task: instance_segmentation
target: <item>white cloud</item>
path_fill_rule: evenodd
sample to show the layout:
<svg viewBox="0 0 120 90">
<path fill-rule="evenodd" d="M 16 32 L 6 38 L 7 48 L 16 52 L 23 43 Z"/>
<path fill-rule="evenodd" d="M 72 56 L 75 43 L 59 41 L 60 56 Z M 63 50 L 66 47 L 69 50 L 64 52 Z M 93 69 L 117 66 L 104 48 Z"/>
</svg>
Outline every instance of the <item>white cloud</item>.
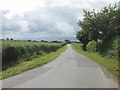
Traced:
<svg viewBox="0 0 120 90">
<path fill-rule="evenodd" d="M 99 5 L 99 2 L 103 2 L 110 3 L 117 2 L 120 0 L 63 0 L 65 1 L 61 0 L 1 0 L 0 7 L 0 9 L 4 10 L 8 10 L 6 9 L 18 12 L 22 12 L 31 11 L 37 9 L 39 6 L 39 8 L 42 7 L 40 8 L 47 7 L 56 7 L 61 6 L 61 7 L 65 6 L 74 7 L 78 6 L 76 7 L 82 6 L 77 4 L 77 3 L 81 3 L 83 7 L 84 6 L 87 7 L 85 6 L 89 5 L 90 2 L 94 3 L 98 3 Z M 72 4 L 74 3 L 75 5 Z"/>
</svg>

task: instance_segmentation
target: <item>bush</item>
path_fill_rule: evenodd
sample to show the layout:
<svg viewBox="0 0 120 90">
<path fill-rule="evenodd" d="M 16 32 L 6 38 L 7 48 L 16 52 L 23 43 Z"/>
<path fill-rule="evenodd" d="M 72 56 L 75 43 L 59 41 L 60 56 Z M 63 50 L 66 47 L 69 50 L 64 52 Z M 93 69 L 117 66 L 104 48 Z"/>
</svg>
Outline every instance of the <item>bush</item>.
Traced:
<svg viewBox="0 0 120 90">
<path fill-rule="evenodd" d="M 86 47 L 87 47 L 87 51 L 92 52 L 96 52 L 97 50 L 97 42 L 93 40 L 89 42 Z"/>
<path fill-rule="evenodd" d="M 98 47 L 98 52 L 103 56 L 107 56 L 111 58 L 111 57 L 117 59 L 119 59 L 119 55 L 120 49 L 119 50 L 120 41 L 119 43 L 120 37 L 120 36 L 117 36 L 117 37 L 107 40 L 109 41 L 99 43 L 97 49 Z"/>
<path fill-rule="evenodd" d="M 119 53 L 120 49 L 118 47 L 120 44 L 120 42 L 118 40 L 120 39 L 120 35 L 119 37 L 115 38 L 111 41 L 111 46 L 110 44 L 109 51 L 108 49 L 106 53 L 108 57 L 109 56 L 114 58 L 117 59 L 119 59 Z"/>
</svg>

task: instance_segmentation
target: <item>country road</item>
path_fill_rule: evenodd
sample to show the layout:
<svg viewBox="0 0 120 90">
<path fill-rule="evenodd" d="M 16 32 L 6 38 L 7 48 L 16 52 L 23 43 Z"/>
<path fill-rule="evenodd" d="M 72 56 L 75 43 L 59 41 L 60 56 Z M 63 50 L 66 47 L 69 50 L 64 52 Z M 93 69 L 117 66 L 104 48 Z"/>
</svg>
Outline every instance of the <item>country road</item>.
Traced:
<svg viewBox="0 0 120 90">
<path fill-rule="evenodd" d="M 41 67 L 30 70 L 18 75 L 5 79 L 2 82 L 3 88 L 116 88 L 118 87 L 117 83 L 112 80 L 111 78 L 107 77 L 99 66 L 94 62 L 90 59 L 85 56 L 82 55 L 78 53 L 71 48 L 71 45 L 68 44 L 68 47 L 66 51 L 64 52 L 54 60 L 45 65 Z"/>
</svg>

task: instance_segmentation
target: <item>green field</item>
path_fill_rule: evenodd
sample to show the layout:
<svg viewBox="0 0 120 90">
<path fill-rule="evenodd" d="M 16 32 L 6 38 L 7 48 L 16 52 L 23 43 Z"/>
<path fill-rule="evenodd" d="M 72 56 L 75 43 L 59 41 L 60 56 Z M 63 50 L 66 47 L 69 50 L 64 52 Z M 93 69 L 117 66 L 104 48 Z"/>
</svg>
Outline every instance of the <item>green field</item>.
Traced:
<svg viewBox="0 0 120 90">
<path fill-rule="evenodd" d="M 74 43 L 72 43 L 72 48 L 78 52 L 88 57 L 97 63 L 103 66 L 111 73 L 116 77 L 117 80 L 118 78 L 118 63 L 120 63 L 120 62 L 117 61 L 119 60 L 115 60 L 114 58 L 109 58 L 105 56 L 104 57 L 99 54 L 100 53 L 94 52 L 83 51 L 81 45 L 82 47 L 82 44 Z M 120 81 L 120 78 L 119 79 Z"/>
</svg>

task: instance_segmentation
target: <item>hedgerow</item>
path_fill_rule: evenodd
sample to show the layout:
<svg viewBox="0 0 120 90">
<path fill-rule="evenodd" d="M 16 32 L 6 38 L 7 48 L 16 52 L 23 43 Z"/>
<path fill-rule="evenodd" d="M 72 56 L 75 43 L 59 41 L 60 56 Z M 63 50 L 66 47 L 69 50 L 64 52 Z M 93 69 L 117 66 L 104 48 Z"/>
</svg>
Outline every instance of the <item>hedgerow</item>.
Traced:
<svg viewBox="0 0 120 90">
<path fill-rule="evenodd" d="M 19 41 L 3 41 L 2 44 L 2 68 L 3 70 L 8 68 L 9 67 L 13 66 L 23 61 L 28 61 L 33 59 L 31 58 L 35 58 L 39 56 L 44 55 L 48 53 L 53 52 L 57 50 L 65 45 L 65 43 L 55 43 L 39 42 L 35 42 Z"/>
<path fill-rule="evenodd" d="M 89 42 L 86 47 L 87 47 L 87 51 L 92 52 L 96 52 L 97 50 L 97 42 L 93 40 Z"/>
</svg>

